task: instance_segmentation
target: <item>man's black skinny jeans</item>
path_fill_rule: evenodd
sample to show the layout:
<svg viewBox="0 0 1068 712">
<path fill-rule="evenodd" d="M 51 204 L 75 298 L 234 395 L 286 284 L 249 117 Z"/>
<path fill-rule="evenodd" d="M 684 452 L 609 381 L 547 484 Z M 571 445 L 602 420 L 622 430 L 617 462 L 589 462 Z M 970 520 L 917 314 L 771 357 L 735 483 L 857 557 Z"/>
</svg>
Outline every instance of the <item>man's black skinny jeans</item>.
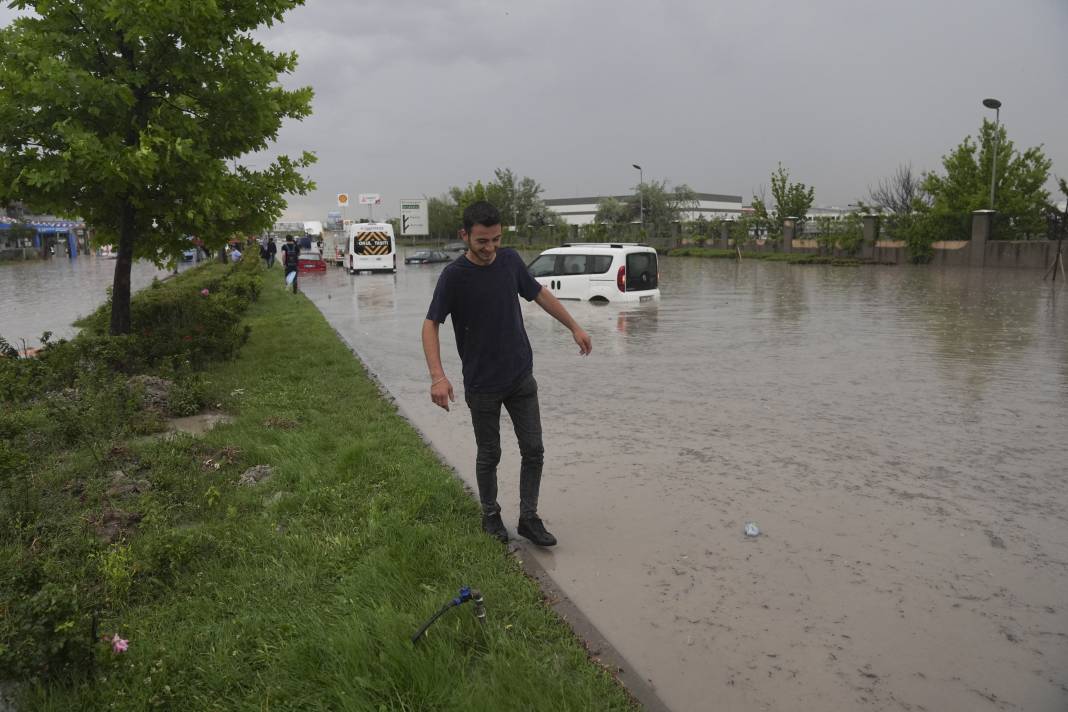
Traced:
<svg viewBox="0 0 1068 712">
<path fill-rule="evenodd" d="M 477 447 L 476 476 L 483 515 L 497 514 L 501 511 L 497 499 L 497 467 L 501 458 L 500 435 L 500 414 L 502 403 L 510 415 L 518 441 L 521 455 L 520 484 L 520 517 L 536 516 L 544 458 L 537 383 L 532 374 L 519 380 L 516 385 L 506 392 L 488 393 L 465 391 L 465 399 L 470 409 Z"/>
</svg>

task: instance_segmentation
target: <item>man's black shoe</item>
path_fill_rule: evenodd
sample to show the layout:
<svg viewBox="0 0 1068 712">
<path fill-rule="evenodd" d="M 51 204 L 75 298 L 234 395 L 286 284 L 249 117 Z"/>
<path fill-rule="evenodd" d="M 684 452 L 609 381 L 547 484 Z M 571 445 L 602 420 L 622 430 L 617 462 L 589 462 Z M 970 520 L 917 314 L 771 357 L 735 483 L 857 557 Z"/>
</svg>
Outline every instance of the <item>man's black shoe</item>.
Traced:
<svg viewBox="0 0 1068 712">
<path fill-rule="evenodd" d="M 504 543 L 509 542 L 509 536 L 500 514 L 497 513 L 492 515 L 483 515 L 482 520 L 482 528 L 484 532 Z"/>
<path fill-rule="evenodd" d="M 527 517 L 520 517 L 517 530 L 519 534 L 538 546 L 549 547 L 556 545 L 557 541 L 555 537 L 546 530 L 541 519 L 536 516 L 531 516 Z"/>
</svg>

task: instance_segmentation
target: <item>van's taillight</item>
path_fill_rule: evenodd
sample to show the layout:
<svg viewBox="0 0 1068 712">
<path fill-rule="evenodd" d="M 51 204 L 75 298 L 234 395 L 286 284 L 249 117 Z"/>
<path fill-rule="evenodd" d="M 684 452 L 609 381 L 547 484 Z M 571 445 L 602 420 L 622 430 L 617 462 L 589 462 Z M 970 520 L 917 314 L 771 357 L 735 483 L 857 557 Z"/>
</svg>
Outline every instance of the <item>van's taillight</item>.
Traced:
<svg viewBox="0 0 1068 712">
<path fill-rule="evenodd" d="M 626 292 L 626 266 L 624 265 L 619 268 L 617 275 L 617 287 L 620 292 Z"/>
</svg>

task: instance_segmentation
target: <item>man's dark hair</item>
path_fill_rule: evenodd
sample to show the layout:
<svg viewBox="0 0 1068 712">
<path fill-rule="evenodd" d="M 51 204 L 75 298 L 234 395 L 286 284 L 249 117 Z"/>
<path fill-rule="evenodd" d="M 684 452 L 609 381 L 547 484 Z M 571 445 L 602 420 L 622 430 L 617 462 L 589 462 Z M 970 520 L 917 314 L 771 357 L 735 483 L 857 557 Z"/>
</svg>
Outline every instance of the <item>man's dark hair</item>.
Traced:
<svg viewBox="0 0 1068 712">
<path fill-rule="evenodd" d="M 466 233 L 470 234 L 472 227 L 477 224 L 486 227 L 490 227 L 501 224 L 502 220 L 499 210 L 493 205 L 487 201 L 476 201 L 467 207 L 463 213 L 463 227 Z"/>
<path fill-rule="evenodd" d="M 287 235 L 286 237 L 286 241 L 288 242 L 293 240 L 294 239 L 293 235 Z"/>
</svg>

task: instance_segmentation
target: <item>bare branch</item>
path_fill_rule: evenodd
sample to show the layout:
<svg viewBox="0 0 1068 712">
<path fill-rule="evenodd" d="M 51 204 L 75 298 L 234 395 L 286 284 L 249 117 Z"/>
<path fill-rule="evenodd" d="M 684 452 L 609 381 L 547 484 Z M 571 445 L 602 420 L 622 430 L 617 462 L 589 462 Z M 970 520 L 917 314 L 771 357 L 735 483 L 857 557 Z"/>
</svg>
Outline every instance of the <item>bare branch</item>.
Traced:
<svg viewBox="0 0 1068 712">
<path fill-rule="evenodd" d="M 875 189 L 869 188 L 869 194 L 871 202 L 895 213 L 904 214 L 912 212 L 916 200 L 926 201 L 927 199 L 923 191 L 921 178 L 914 174 L 911 164 L 901 164 L 892 177 L 881 180 Z"/>
</svg>

